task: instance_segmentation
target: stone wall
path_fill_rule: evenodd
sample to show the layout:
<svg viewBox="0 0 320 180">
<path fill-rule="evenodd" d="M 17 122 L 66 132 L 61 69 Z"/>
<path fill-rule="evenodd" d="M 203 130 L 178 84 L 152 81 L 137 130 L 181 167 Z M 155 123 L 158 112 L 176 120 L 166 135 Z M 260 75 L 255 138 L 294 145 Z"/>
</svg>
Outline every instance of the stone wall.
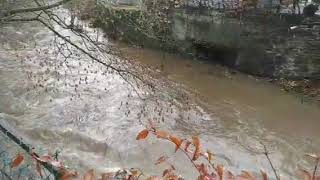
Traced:
<svg viewBox="0 0 320 180">
<path fill-rule="evenodd" d="M 258 13 L 254 14 L 248 14 L 242 17 L 241 22 L 237 17 L 228 16 L 224 13 L 212 10 L 176 9 L 171 17 L 170 29 L 168 33 L 154 32 L 157 29 L 147 28 L 150 24 L 143 11 L 135 8 L 117 8 L 112 10 L 112 13 L 104 7 L 100 7 L 100 14 L 96 25 L 104 28 L 108 34 L 114 35 L 116 33 L 120 34 L 122 40 L 132 43 L 153 48 L 161 48 L 170 51 L 177 52 L 187 56 L 193 56 L 206 59 L 215 63 L 220 63 L 249 74 L 267 77 L 284 77 L 292 79 L 300 79 L 305 78 L 316 79 L 320 79 L 320 34 L 319 25 L 313 24 L 320 24 L 319 17 L 309 18 L 304 18 L 300 16 L 280 15 L 270 15 L 266 16 Z"/>
<path fill-rule="evenodd" d="M 216 53 L 215 48 L 220 47 L 231 50 L 224 52 L 229 53 L 235 51 L 236 56 L 231 56 L 232 59 L 229 58 L 211 59 L 232 67 L 247 73 L 261 76 L 276 77 L 301 78 L 319 78 L 320 64 L 320 46 L 318 26 L 310 26 L 306 27 L 301 24 L 313 24 L 318 20 L 317 16 L 313 19 L 305 19 L 300 17 L 288 16 L 283 16 L 280 20 L 280 16 L 271 16 L 255 15 L 254 17 L 244 16 L 241 22 L 237 18 L 225 16 L 225 14 L 212 11 L 205 13 L 201 13 L 196 11 L 190 12 L 181 9 L 175 16 L 173 26 L 173 37 L 182 41 L 195 40 L 202 43 L 206 52 L 209 45 L 212 49 L 209 51 Z M 289 28 L 298 25 L 293 31 Z"/>
</svg>

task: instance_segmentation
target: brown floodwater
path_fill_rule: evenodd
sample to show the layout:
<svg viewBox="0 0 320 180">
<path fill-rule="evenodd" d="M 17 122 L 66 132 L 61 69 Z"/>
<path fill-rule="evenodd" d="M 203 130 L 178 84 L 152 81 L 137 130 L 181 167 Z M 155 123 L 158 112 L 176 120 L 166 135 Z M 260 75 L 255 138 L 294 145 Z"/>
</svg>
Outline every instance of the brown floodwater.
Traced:
<svg viewBox="0 0 320 180">
<path fill-rule="evenodd" d="M 320 114 L 319 107 L 315 102 L 306 100 L 302 96 L 284 91 L 279 87 L 267 81 L 226 68 L 208 61 L 202 61 L 194 59 L 187 59 L 180 56 L 155 50 L 130 47 L 120 44 L 121 49 L 127 56 L 153 68 L 163 76 L 175 82 L 183 84 L 186 89 L 200 95 L 196 98 L 198 103 L 210 114 L 211 120 L 220 125 L 218 130 L 211 129 L 210 125 L 203 124 L 200 128 L 204 128 L 200 132 L 209 139 L 213 136 L 230 138 L 234 136 L 240 137 L 237 143 L 246 146 L 255 146 L 256 141 L 264 142 L 274 151 L 274 155 L 280 159 L 274 159 L 278 164 L 284 168 L 298 166 L 303 157 L 306 152 L 319 152 L 319 140 Z M 239 158 L 236 152 L 233 152 L 234 160 Z M 232 147 L 225 147 L 227 152 L 232 151 Z M 240 136 L 245 136 L 243 141 Z M 240 167 L 242 161 L 238 161 Z"/>
<path fill-rule="evenodd" d="M 229 104 L 240 111 L 244 111 L 242 115 L 249 115 L 246 119 L 256 118 L 261 124 L 272 132 L 277 132 L 286 134 L 292 136 L 303 136 L 306 138 L 315 138 L 319 136 L 318 127 L 320 127 L 319 117 L 320 113 L 319 108 L 315 102 L 306 100 L 300 95 L 286 92 L 277 86 L 265 80 L 241 73 L 235 71 L 207 61 L 202 61 L 194 59 L 187 59 L 180 56 L 149 49 L 136 48 L 132 47 L 125 47 L 122 43 L 121 49 L 126 55 L 144 64 L 150 66 L 157 71 L 163 76 L 178 83 L 182 83 L 188 89 L 201 95 L 208 108 L 214 109 L 215 104 Z M 245 109 L 253 113 L 250 118 L 249 112 L 245 113 Z M 306 119 L 311 122 L 306 124 Z"/>
<path fill-rule="evenodd" d="M 320 110 L 316 104 L 303 100 L 299 96 L 285 92 L 268 82 L 240 73 L 231 71 L 227 68 L 207 62 L 185 58 L 175 55 L 153 50 L 136 48 L 121 44 L 115 47 L 119 47 L 124 57 L 133 60 L 136 64 L 138 73 L 142 66 L 146 68 L 150 74 L 149 80 L 155 83 L 158 90 L 154 93 L 145 87 L 139 87 L 140 97 L 133 88 L 117 74 L 107 73 L 105 67 L 93 62 L 84 55 L 74 52 L 66 61 L 64 56 L 56 52 L 57 39 L 46 29 L 38 25 L 26 24 L 22 26 L 9 25 L 1 27 L 0 72 L 0 123 L 22 136 L 24 140 L 46 152 L 61 151 L 61 157 L 69 167 L 81 170 L 94 168 L 100 172 L 112 171 L 123 168 L 139 167 L 147 174 L 160 174 L 166 165 L 157 166 L 153 163 L 163 154 L 172 155 L 171 161 L 176 167 L 177 171 L 187 179 L 195 179 L 197 173 L 182 153 L 174 153 L 174 146 L 151 137 L 148 141 L 135 141 L 137 133 L 143 129 L 143 125 L 149 118 L 158 121 L 157 126 L 173 134 L 189 138 L 194 135 L 199 135 L 204 149 L 209 149 L 217 154 L 215 161 L 236 173 L 244 169 L 257 172 L 262 168 L 272 176 L 272 170 L 265 157 L 255 152 L 261 152 L 260 142 L 264 143 L 272 153 L 270 156 L 283 179 L 294 179 L 296 170 L 301 167 L 312 168 L 311 163 L 305 160 L 304 153 L 320 152 Z M 125 62 L 124 58 L 111 54 L 97 54 L 100 58 L 115 60 L 119 63 Z M 81 43 L 79 39 L 68 31 L 59 29 L 60 32 Z M 91 33 L 95 30 L 88 28 Z"/>
</svg>

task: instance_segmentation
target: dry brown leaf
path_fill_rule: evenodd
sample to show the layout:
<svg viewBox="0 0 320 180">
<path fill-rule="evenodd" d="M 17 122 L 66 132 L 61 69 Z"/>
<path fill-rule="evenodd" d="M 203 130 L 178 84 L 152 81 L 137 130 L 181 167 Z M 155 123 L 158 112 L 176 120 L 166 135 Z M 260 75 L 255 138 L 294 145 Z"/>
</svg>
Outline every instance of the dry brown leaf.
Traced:
<svg viewBox="0 0 320 180">
<path fill-rule="evenodd" d="M 204 164 L 202 162 L 200 165 L 196 165 L 197 168 L 200 174 L 200 175 L 205 176 L 209 174 L 208 171 L 208 170 Z"/>
<path fill-rule="evenodd" d="M 165 161 L 167 161 L 165 160 L 169 157 L 165 156 L 161 156 L 156 162 L 155 165 L 158 165 Z"/>
<path fill-rule="evenodd" d="M 208 160 L 210 164 L 213 156 L 213 153 L 208 150 L 207 149 L 208 159 Z"/>
<path fill-rule="evenodd" d="M 268 178 L 267 173 L 262 170 L 260 170 L 262 176 L 262 180 L 268 180 Z"/>
<path fill-rule="evenodd" d="M 112 180 L 112 179 L 115 175 L 115 173 L 109 172 L 110 173 L 105 173 L 101 174 L 101 180 Z"/>
<path fill-rule="evenodd" d="M 200 175 L 198 178 L 198 180 L 216 180 L 216 175 L 214 174 L 210 174 L 212 175 L 206 174 L 208 175 Z"/>
<path fill-rule="evenodd" d="M 205 176 L 203 175 L 199 175 L 201 176 L 198 176 L 197 180 L 207 180 Z"/>
<path fill-rule="evenodd" d="M 147 129 L 145 129 L 140 132 L 139 133 L 136 138 L 136 140 L 139 140 L 144 139 L 148 136 L 149 130 Z"/>
<path fill-rule="evenodd" d="M 131 167 L 130 172 L 133 177 L 137 177 L 143 173 L 141 171 L 137 169 L 132 168 Z"/>
<path fill-rule="evenodd" d="M 200 149 L 201 148 L 196 148 L 196 149 L 193 156 L 192 160 L 195 161 L 199 158 L 201 154 Z"/>
<path fill-rule="evenodd" d="M 239 178 L 239 180 L 256 180 L 255 176 L 251 173 L 247 171 L 242 171 L 242 173 L 238 176 Z"/>
<path fill-rule="evenodd" d="M 92 169 L 88 170 L 84 175 L 83 180 L 94 180 L 94 170 Z"/>
<path fill-rule="evenodd" d="M 192 142 L 195 147 L 195 151 L 192 159 L 193 161 L 197 160 L 200 156 L 201 152 L 200 151 L 200 141 L 198 137 L 199 136 L 196 136 L 192 137 Z"/>
<path fill-rule="evenodd" d="M 161 180 L 161 177 L 157 176 L 151 176 L 146 179 L 148 180 Z"/>
<path fill-rule="evenodd" d="M 61 172 L 62 175 L 59 180 L 70 180 L 77 177 L 77 172 L 73 171 L 75 172 L 64 170 Z"/>
<path fill-rule="evenodd" d="M 220 180 L 224 179 L 223 178 L 224 169 L 223 165 L 219 165 L 221 164 L 217 165 L 217 166 L 216 170 Z"/>
<path fill-rule="evenodd" d="M 21 154 L 17 154 L 16 158 L 11 162 L 11 168 L 13 168 L 17 167 L 23 162 L 24 158 L 25 157 Z"/>
<path fill-rule="evenodd" d="M 173 170 L 171 169 L 166 169 L 163 171 L 163 175 L 161 176 L 165 177 L 167 174 L 171 173 L 169 172 Z"/>
<path fill-rule="evenodd" d="M 174 136 L 170 136 L 169 139 L 169 140 L 175 144 L 176 145 L 175 152 L 177 152 L 177 151 L 180 147 L 183 141 L 183 140 L 180 139 Z"/>
<path fill-rule="evenodd" d="M 198 136 L 194 136 L 193 138 L 192 136 L 192 141 L 193 145 L 197 148 L 200 148 L 200 140 Z"/>
<path fill-rule="evenodd" d="M 158 131 L 156 132 L 157 138 L 167 138 L 169 134 L 167 132 L 163 131 Z"/>
<path fill-rule="evenodd" d="M 165 180 L 179 180 L 179 177 L 176 175 L 172 173 L 166 176 L 168 177 L 165 177 Z"/>
</svg>

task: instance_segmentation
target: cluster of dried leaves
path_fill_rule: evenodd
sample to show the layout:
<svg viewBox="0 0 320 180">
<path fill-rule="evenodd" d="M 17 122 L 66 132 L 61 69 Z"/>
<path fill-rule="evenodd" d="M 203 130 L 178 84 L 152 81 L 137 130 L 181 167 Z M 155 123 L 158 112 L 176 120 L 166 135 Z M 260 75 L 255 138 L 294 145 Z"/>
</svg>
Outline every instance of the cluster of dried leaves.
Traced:
<svg viewBox="0 0 320 180">
<path fill-rule="evenodd" d="M 44 174 L 44 168 L 49 169 L 47 168 L 51 168 L 55 170 L 49 170 L 51 173 L 56 172 L 55 177 L 60 180 L 70 180 L 74 179 L 93 180 L 99 179 L 100 180 L 111 180 L 115 179 L 128 180 L 135 180 L 139 178 L 142 174 L 141 170 L 131 169 L 129 170 L 123 169 L 116 172 L 110 172 L 98 174 L 93 170 L 95 169 L 90 169 L 81 175 L 81 174 L 76 171 L 71 170 L 66 167 L 63 163 L 62 161 L 58 161 L 53 155 L 45 155 L 40 157 L 36 154 L 31 152 L 31 156 L 35 162 L 35 169 L 37 173 L 41 178 L 48 179 Z M 23 154 L 20 153 L 16 155 L 16 157 L 12 160 L 11 165 L 11 169 L 16 168 L 23 164 L 25 158 Z"/>
<path fill-rule="evenodd" d="M 202 151 L 200 140 L 198 136 L 191 137 L 191 140 L 187 139 L 183 139 L 172 135 L 164 131 L 158 130 L 152 126 L 148 128 L 141 131 L 138 135 L 136 139 L 139 140 L 146 139 L 149 134 L 155 135 L 157 138 L 166 140 L 173 143 L 175 146 L 175 152 L 180 151 L 185 154 L 188 159 L 189 159 L 193 166 L 199 173 L 198 180 L 213 180 L 220 179 L 218 180 L 226 179 L 230 180 L 234 179 L 245 180 L 252 180 L 257 178 L 253 174 L 247 171 L 242 171 L 242 174 L 235 176 L 231 171 L 225 170 L 224 166 L 221 164 L 216 165 L 212 162 L 215 155 L 209 150 L 205 152 Z M 158 179 L 175 180 L 182 179 L 180 176 L 174 173 L 175 169 L 174 166 L 170 164 L 170 168 L 164 170 L 161 178 L 156 176 L 149 179 Z M 167 162 L 168 156 L 161 156 L 155 164 L 157 165 L 164 162 Z M 261 171 L 262 176 L 264 180 L 268 179 L 266 172 Z M 196 162 L 202 157 L 207 163 L 200 163 Z"/>
<path fill-rule="evenodd" d="M 221 164 L 214 165 L 213 160 L 216 155 L 209 150 L 203 151 L 199 137 L 195 136 L 190 139 L 182 138 L 172 135 L 167 132 L 156 129 L 150 122 L 150 125 L 145 129 L 139 132 L 135 140 L 143 140 L 152 135 L 159 139 L 165 140 L 174 144 L 175 146 L 175 152 L 181 151 L 187 157 L 189 161 L 199 174 L 197 180 L 204 180 L 258 180 L 256 179 L 268 180 L 270 176 L 265 172 L 261 170 L 259 176 L 258 174 L 243 170 L 240 175 L 235 175 Z M 54 168 L 58 173 L 59 180 L 69 180 L 81 177 L 78 172 L 70 170 L 64 166 L 64 164 L 52 155 L 47 155 L 39 157 L 36 153 L 30 153 L 35 162 L 35 168 L 40 177 L 43 177 L 43 168 L 48 168 L 48 166 Z M 99 176 L 96 175 L 94 170 L 90 169 L 82 175 L 82 180 L 96 180 L 94 179 L 105 180 L 119 179 L 126 180 L 137 180 L 144 175 L 141 170 L 133 169 L 128 170 L 124 169 L 117 172 L 111 172 L 99 174 Z M 149 180 L 180 180 L 184 178 L 177 174 L 175 166 L 168 162 L 168 156 L 162 156 L 155 162 L 155 166 L 166 162 L 169 165 L 160 176 L 152 176 L 146 178 Z M 307 157 L 311 158 L 316 162 L 313 171 L 311 172 L 307 170 L 301 169 L 302 176 L 301 179 L 306 180 L 320 180 L 320 176 L 317 174 L 317 170 L 320 159 L 320 155 L 314 154 L 306 154 Z M 22 164 L 24 160 L 24 156 L 22 154 L 18 154 L 11 162 L 11 168 L 16 168 Z M 280 180 L 280 175 L 279 177 L 275 171 L 275 179 Z"/>
<path fill-rule="evenodd" d="M 186 155 L 190 162 L 195 168 L 199 172 L 198 180 L 257 180 L 257 179 L 268 180 L 270 176 L 262 170 L 260 170 L 260 177 L 257 177 L 256 173 L 254 173 L 244 170 L 239 175 L 235 175 L 230 171 L 225 169 L 221 163 L 216 165 L 212 162 L 215 155 L 209 149 L 205 152 L 202 150 L 200 140 L 198 136 L 191 137 L 191 140 L 177 137 L 166 132 L 156 129 L 150 122 L 150 126 L 143 130 L 137 135 L 136 140 L 142 140 L 147 138 L 149 134 L 156 136 L 156 138 L 167 140 L 175 145 L 175 152 L 180 151 Z M 166 161 L 168 158 L 167 156 L 162 156 L 154 163 L 157 165 L 164 162 L 167 162 L 170 166 L 169 168 L 164 170 L 162 176 L 155 176 L 148 178 L 151 180 L 165 179 L 166 180 L 176 180 L 183 179 L 179 175 L 175 174 L 175 168 L 173 165 Z M 315 166 L 312 172 L 302 169 L 300 170 L 303 175 L 301 179 L 306 180 L 320 180 L 320 176 L 317 176 L 316 172 L 320 161 L 320 155 L 312 154 L 306 154 L 306 156 L 312 158 L 315 162 Z M 280 180 L 280 178 L 274 169 L 275 179 Z M 204 159 L 206 163 L 198 163 L 200 158 Z M 269 161 L 271 166 L 273 167 L 271 161 Z"/>
</svg>

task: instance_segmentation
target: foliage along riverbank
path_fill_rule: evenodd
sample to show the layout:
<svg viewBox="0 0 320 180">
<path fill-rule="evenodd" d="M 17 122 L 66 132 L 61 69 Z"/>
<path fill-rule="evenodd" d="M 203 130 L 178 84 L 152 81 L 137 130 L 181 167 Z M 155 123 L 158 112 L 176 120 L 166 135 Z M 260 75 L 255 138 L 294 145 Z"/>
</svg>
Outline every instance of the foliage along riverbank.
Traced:
<svg viewBox="0 0 320 180">
<path fill-rule="evenodd" d="M 109 37 L 143 47 L 159 49 L 189 57 L 199 58 L 224 65 L 242 72 L 257 76 L 263 77 L 295 79 L 318 79 L 319 75 L 320 65 L 318 59 L 320 58 L 317 48 L 320 45 L 318 40 L 319 36 L 318 31 L 319 17 L 306 17 L 297 15 L 268 13 L 260 9 L 256 11 L 249 10 L 244 12 L 239 17 L 225 12 L 220 12 L 213 9 L 199 9 L 187 7 L 181 8 L 175 8 L 170 4 L 158 4 L 156 9 L 146 7 L 142 8 L 132 6 L 110 5 L 101 3 L 96 5 L 92 18 L 94 27 L 102 28 Z"/>
<path fill-rule="evenodd" d="M 303 103 L 305 101 L 311 100 L 316 102 L 319 106 L 320 104 L 320 81 L 318 80 L 311 80 L 307 79 L 297 80 L 277 79 L 273 80 L 270 81 L 274 82 L 277 86 L 278 85 L 285 91 L 293 93 L 298 93 L 301 97 L 301 102 Z"/>
<path fill-rule="evenodd" d="M 164 14 L 159 10 L 160 15 L 153 18 L 149 18 L 155 12 L 143 11 L 135 7 L 131 6 L 109 7 L 101 4 L 95 5 L 87 3 L 81 12 L 91 12 L 89 13 L 81 13 L 83 18 L 91 20 L 93 26 L 102 28 L 108 37 L 128 43 L 144 47 L 159 49 L 174 53 L 178 53 L 182 56 L 204 59 L 211 62 L 214 59 L 213 63 L 218 63 L 240 71 L 246 73 L 259 77 L 264 77 L 275 84 L 280 86 L 284 91 L 292 92 L 301 95 L 302 102 L 309 99 L 320 103 L 320 89 L 318 77 L 320 67 L 317 59 L 318 57 L 316 47 L 316 25 L 308 28 L 303 28 L 305 20 L 312 22 L 317 21 L 317 17 L 312 20 L 294 16 L 288 16 L 284 15 L 284 20 L 276 20 L 278 24 L 282 28 L 281 32 L 275 33 L 272 38 L 261 34 L 259 29 L 249 28 L 250 24 L 257 20 L 246 20 L 248 24 L 243 27 L 245 31 L 237 29 L 236 26 L 230 29 L 226 29 L 228 24 L 233 26 L 237 24 L 236 21 L 232 24 L 230 17 L 225 19 L 226 27 L 222 27 L 218 26 L 210 30 L 214 34 L 220 34 L 220 40 L 215 37 L 212 42 L 201 41 L 198 37 L 191 37 L 184 40 L 179 39 L 179 27 L 175 24 L 179 23 L 177 13 L 169 11 L 171 15 Z M 252 47 L 244 48 L 237 45 L 238 34 L 241 37 L 244 32 L 248 32 L 249 42 L 244 41 L 245 44 L 250 44 L 258 48 L 253 54 Z M 265 26 L 270 26 L 268 29 L 272 31 L 281 29 L 280 27 L 272 28 L 271 24 L 276 18 L 269 17 L 268 22 Z M 297 27 L 293 32 L 286 33 L 287 29 L 297 23 L 302 25 Z M 286 42 L 280 42 L 278 35 L 287 37 L 292 40 Z M 310 36 L 314 36 L 315 41 L 308 43 Z M 272 52 L 271 54 L 259 53 L 264 51 Z M 259 41 L 253 43 L 254 36 Z M 219 20 L 219 14 L 214 16 Z M 269 41 L 270 47 L 265 46 Z M 206 15 L 198 15 L 203 17 L 204 19 Z M 243 57 L 243 61 L 237 57 Z M 291 42 L 292 45 L 285 47 Z M 160 7 L 165 6 L 161 3 Z M 306 44 L 315 44 L 310 46 Z M 306 35 L 306 39 L 302 38 Z M 258 44 L 261 40 L 261 45 Z M 298 37 L 292 38 L 294 36 Z"/>
</svg>

